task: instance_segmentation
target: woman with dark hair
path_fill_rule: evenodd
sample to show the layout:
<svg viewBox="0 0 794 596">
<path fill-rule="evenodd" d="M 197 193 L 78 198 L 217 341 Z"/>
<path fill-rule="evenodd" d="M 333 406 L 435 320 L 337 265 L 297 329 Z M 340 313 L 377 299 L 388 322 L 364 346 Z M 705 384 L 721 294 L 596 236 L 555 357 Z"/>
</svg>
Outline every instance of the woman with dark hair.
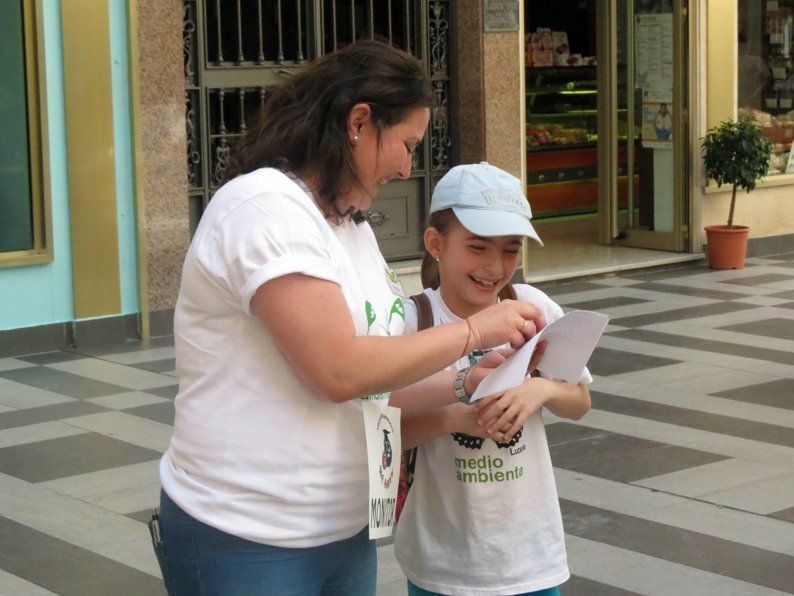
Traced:
<svg viewBox="0 0 794 596">
<path fill-rule="evenodd" d="M 274 90 L 264 110 L 262 122 L 240 142 L 229 168 L 229 181 L 217 192 L 203 215 L 186 257 L 175 315 L 176 368 L 180 381 L 173 437 L 161 463 L 160 541 L 155 544 L 166 584 L 171 594 L 375 594 L 375 548 L 367 533 L 367 461 L 361 398 L 415 410 L 454 402 L 456 393 L 471 392 L 488 370 L 474 369 L 453 388 L 454 374 L 439 372 L 465 352 L 510 342 L 517 348 L 544 323 L 537 308 L 509 300 L 464 321 L 405 337 L 401 291 L 378 249 L 371 228 L 358 214 L 369 207 L 383 183 L 410 175 L 413 152 L 425 134 L 433 95 L 420 64 L 413 57 L 379 42 L 361 42 L 324 57 Z"/>
</svg>

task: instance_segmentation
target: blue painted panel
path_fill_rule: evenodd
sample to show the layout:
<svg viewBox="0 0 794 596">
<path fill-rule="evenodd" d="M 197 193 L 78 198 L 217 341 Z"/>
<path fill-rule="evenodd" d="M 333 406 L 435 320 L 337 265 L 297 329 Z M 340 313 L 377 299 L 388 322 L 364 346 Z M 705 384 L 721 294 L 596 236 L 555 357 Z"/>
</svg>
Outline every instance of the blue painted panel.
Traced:
<svg viewBox="0 0 794 596">
<path fill-rule="evenodd" d="M 116 172 L 116 191 L 119 255 L 119 270 L 122 314 L 138 313 L 135 207 L 132 139 L 128 58 L 129 48 L 128 39 L 126 3 L 115 0 L 109 0 L 110 40 L 112 86 L 114 123 L 114 135 Z"/>
<path fill-rule="evenodd" d="M 39 42 L 44 44 L 45 54 L 46 90 L 47 102 L 45 134 L 49 144 L 50 178 L 54 253 L 54 261 L 48 264 L 0 269 L 0 330 L 48 324 L 72 320 L 74 316 L 70 239 L 68 193 L 66 162 L 66 149 L 60 16 L 60 3 L 56 0 L 43 0 L 43 16 L 45 35 Z"/>
</svg>

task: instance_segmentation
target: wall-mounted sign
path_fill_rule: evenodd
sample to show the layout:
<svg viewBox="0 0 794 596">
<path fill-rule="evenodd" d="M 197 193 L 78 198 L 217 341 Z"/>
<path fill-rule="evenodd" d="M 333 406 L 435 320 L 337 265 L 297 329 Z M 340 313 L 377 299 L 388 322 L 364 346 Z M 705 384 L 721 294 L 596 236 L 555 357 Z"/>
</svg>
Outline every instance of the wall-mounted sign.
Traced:
<svg viewBox="0 0 794 596">
<path fill-rule="evenodd" d="M 519 31 L 519 4 L 518 0 L 485 0 L 484 5 L 484 32 L 494 32 Z"/>
</svg>

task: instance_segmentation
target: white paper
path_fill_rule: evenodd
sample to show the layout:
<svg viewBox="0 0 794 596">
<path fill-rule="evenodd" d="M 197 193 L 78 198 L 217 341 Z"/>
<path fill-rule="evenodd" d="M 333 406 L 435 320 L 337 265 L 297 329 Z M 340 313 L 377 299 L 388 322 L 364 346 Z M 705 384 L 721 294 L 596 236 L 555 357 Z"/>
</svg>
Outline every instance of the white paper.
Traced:
<svg viewBox="0 0 794 596">
<path fill-rule="evenodd" d="M 390 536 L 393 528 L 401 462 L 400 409 L 369 400 L 362 400 L 362 406 L 368 455 L 369 479 L 369 539 L 381 538 Z"/>
<path fill-rule="evenodd" d="M 486 396 L 502 392 L 521 384 L 526 377 L 527 369 L 536 345 L 541 341 L 547 341 L 546 348 L 537 366 L 540 371 L 551 377 L 573 383 L 577 383 L 609 320 L 607 315 L 589 311 L 574 310 L 568 313 L 556 321 L 548 325 L 523 346 L 482 381 L 473 395 L 471 401 L 476 401 Z"/>
</svg>

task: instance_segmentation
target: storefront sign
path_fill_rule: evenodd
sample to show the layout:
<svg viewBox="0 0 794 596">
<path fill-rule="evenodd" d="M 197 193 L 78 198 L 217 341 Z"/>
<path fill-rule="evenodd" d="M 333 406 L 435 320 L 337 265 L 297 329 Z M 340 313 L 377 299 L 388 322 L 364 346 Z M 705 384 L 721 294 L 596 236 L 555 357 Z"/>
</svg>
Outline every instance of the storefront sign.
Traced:
<svg viewBox="0 0 794 596">
<path fill-rule="evenodd" d="M 485 0 L 484 7 L 484 32 L 494 32 L 519 31 L 519 4 L 518 0 Z"/>
</svg>

